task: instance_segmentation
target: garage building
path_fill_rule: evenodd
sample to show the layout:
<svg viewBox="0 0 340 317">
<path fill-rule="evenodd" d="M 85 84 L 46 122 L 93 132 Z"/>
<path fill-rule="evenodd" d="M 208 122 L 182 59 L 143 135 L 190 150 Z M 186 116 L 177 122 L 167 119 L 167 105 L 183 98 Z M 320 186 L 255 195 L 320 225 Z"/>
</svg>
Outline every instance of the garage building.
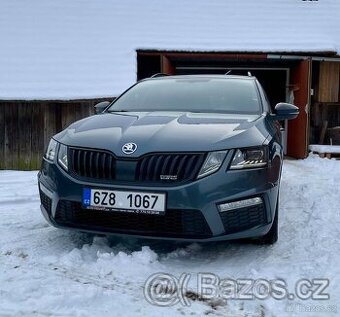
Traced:
<svg viewBox="0 0 340 317">
<path fill-rule="evenodd" d="M 251 74 L 257 77 L 265 88 L 273 108 L 278 101 L 294 102 L 301 110 L 297 119 L 284 124 L 282 133 L 287 155 L 296 158 L 307 157 L 309 143 L 340 144 L 340 102 L 339 93 L 340 61 L 340 4 L 337 0 L 317 1 L 277 1 L 265 0 L 258 2 L 251 0 L 233 1 L 150 1 L 146 4 L 136 0 L 120 2 L 105 0 L 99 3 L 88 0 L 80 2 L 32 0 L 28 3 L 6 1 L 0 2 L 0 37 L 1 41 L 0 60 L 0 169 L 37 169 L 49 138 L 72 122 L 93 113 L 94 104 L 103 100 L 112 100 L 134 82 L 159 72 L 170 74 Z"/>
</svg>

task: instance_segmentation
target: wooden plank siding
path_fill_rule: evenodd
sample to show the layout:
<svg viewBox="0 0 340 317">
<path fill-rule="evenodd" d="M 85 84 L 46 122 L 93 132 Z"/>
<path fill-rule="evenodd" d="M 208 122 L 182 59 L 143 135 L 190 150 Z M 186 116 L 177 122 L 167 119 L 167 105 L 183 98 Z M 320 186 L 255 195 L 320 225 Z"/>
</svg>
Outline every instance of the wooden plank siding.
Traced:
<svg viewBox="0 0 340 317">
<path fill-rule="evenodd" d="M 319 102 L 338 102 L 340 93 L 339 89 L 340 83 L 340 63 L 334 62 L 320 62 L 319 80 L 318 83 L 316 99 Z"/>
<path fill-rule="evenodd" d="M 0 101 L 0 169 L 34 170 L 39 169 L 42 157 L 45 150 L 51 137 L 75 121 L 94 114 L 94 105 L 99 102 L 105 100 L 111 100 L 114 98 L 105 98 L 89 100 L 63 101 Z"/>
</svg>

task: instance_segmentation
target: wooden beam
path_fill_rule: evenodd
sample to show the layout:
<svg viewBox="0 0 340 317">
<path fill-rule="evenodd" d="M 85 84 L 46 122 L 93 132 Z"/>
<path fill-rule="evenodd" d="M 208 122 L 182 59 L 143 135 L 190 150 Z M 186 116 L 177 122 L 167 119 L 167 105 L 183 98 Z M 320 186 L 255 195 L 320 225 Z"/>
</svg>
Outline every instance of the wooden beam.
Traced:
<svg viewBox="0 0 340 317">
<path fill-rule="evenodd" d="M 249 59 L 266 60 L 267 58 L 267 54 L 259 53 L 225 53 L 203 52 L 205 53 L 199 52 L 161 52 L 156 51 L 152 52 L 138 52 L 139 55 L 150 56 L 154 56 L 161 55 L 165 56 L 169 58 L 173 57 L 178 58 L 193 58 L 218 59 L 227 59 L 240 60 Z"/>
<path fill-rule="evenodd" d="M 326 62 L 320 62 L 319 80 L 316 99 L 320 102 L 338 102 L 339 100 L 340 73 L 340 63 L 334 62 L 330 62 L 324 61 Z"/>
<path fill-rule="evenodd" d="M 165 74 L 171 75 L 175 74 L 175 68 L 172 64 L 170 59 L 167 57 L 169 56 L 161 55 L 161 72 Z"/>
</svg>

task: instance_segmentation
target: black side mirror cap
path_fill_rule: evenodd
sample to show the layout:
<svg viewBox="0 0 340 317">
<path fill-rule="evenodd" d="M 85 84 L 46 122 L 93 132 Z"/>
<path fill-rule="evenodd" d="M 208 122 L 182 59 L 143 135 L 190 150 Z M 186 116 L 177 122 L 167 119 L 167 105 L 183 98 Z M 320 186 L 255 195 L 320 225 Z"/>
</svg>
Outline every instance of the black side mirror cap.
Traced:
<svg viewBox="0 0 340 317">
<path fill-rule="evenodd" d="M 103 112 L 110 104 L 112 102 L 107 101 L 103 101 L 99 103 L 94 106 L 95 110 L 95 114 L 99 114 Z"/>
<path fill-rule="evenodd" d="M 278 120 L 291 120 L 296 118 L 299 114 L 299 108 L 294 105 L 287 103 L 278 103 L 275 107 L 274 116 L 273 114 L 273 119 Z"/>
</svg>

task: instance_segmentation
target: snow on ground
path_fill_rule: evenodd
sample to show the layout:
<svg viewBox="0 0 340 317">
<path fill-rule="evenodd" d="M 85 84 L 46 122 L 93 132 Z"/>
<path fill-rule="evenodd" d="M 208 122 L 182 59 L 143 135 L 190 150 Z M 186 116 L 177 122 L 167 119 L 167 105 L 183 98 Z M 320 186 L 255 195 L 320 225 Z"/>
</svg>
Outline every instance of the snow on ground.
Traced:
<svg viewBox="0 0 340 317">
<path fill-rule="evenodd" d="M 284 162 L 280 206 L 280 240 L 273 246 L 258 246 L 240 242 L 201 244 L 183 244 L 158 241 L 99 237 L 56 229 L 48 225 L 40 214 L 36 172 L 0 171 L 0 316 L 184 316 L 281 316 L 338 316 L 340 309 L 340 249 L 339 245 L 340 227 L 339 196 L 340 161 L 321 159 L 314 155 L 304 160 L 294 161 L 288 160 Z M 185 307 L 180 304 L 170 307 L 160 307 L 149 304 L 144 298 L 143 286 L 148 276 L 158 272 L 170 273 L 178 277 L 183 273 L 193 273 L 189 283 L 192 287 L 198 272 L 210 272 L 222 278 L 285 279 L 290 289 L 294 289 L 294 283 L 303 278 L 328 278 L 331 282 L 326 292 L 330 294 L 330 300 L 282 300 L 268 299 L 264 300 L 192 301 L 190 306 Z"/>
</svg>

